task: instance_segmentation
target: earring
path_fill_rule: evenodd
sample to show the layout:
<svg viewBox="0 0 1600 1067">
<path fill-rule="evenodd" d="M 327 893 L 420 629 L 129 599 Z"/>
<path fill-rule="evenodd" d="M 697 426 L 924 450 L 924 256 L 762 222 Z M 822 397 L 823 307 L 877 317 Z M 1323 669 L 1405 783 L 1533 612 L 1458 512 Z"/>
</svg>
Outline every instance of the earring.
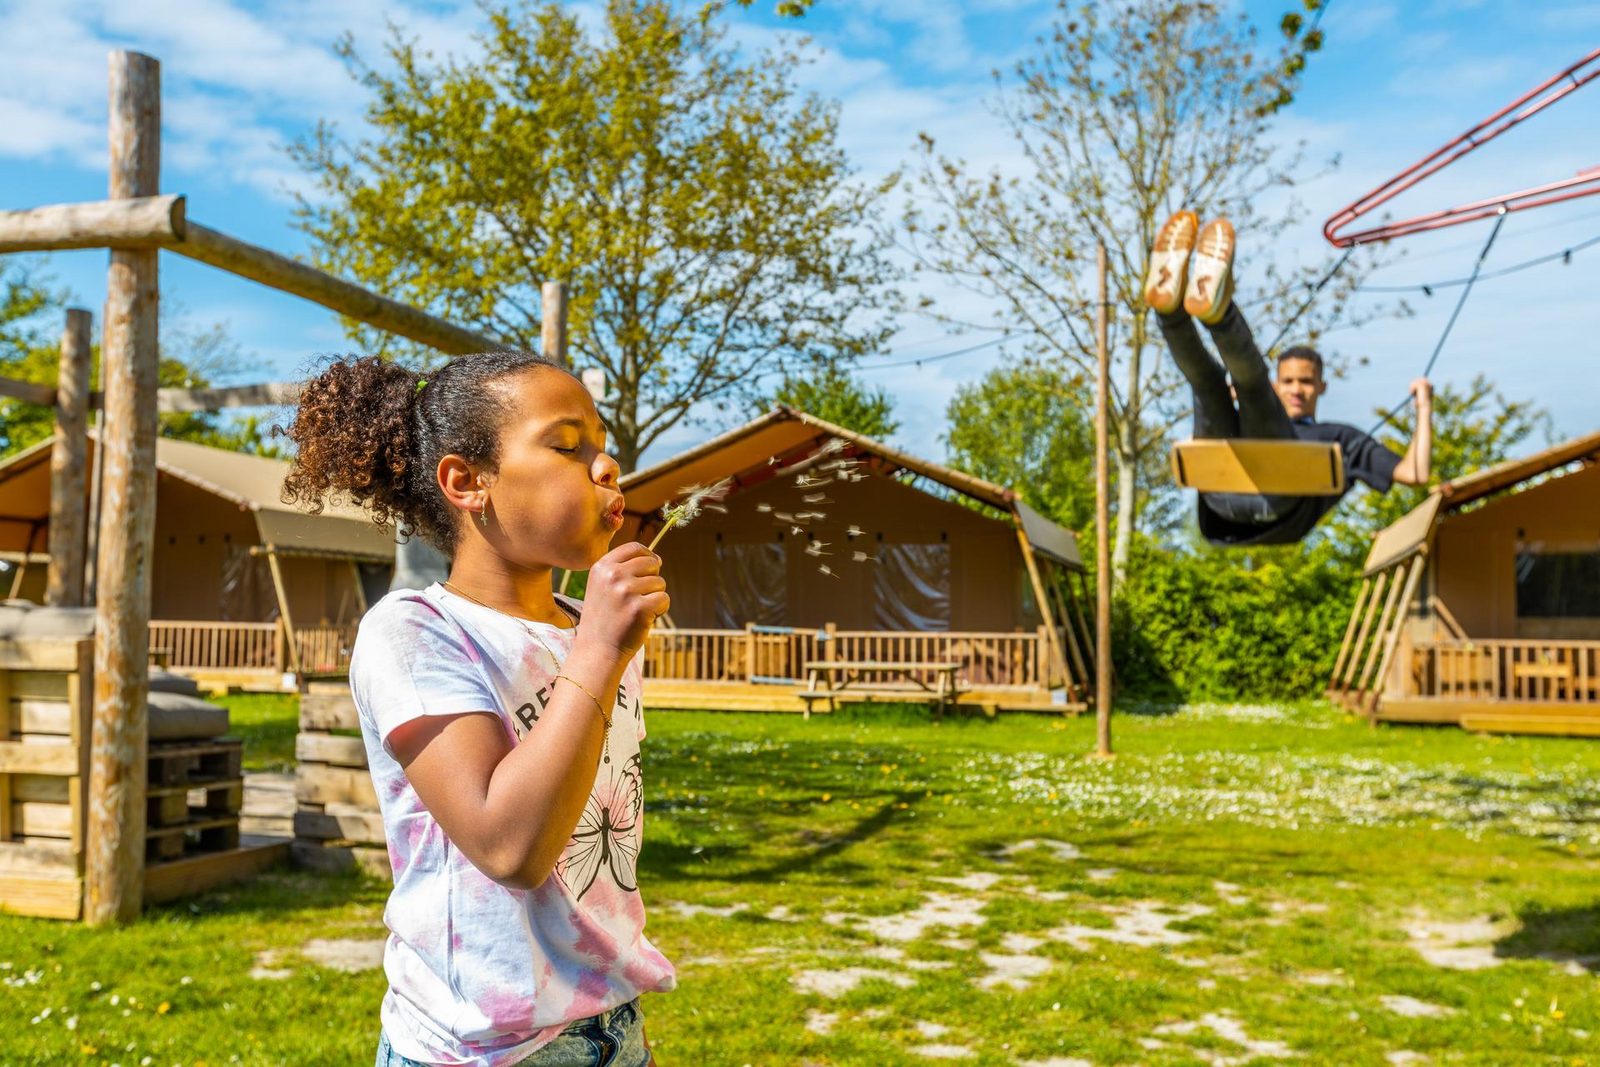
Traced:
<svg viewBox="0 0 1600 1067">
<path fill-rule="evenodd" d="M 487 530 L 489 522 L 487 511 L 489 504 L 487 495 L 484 496 L 483 505 L 478 514 L 481 525 Z"/>
</svg>

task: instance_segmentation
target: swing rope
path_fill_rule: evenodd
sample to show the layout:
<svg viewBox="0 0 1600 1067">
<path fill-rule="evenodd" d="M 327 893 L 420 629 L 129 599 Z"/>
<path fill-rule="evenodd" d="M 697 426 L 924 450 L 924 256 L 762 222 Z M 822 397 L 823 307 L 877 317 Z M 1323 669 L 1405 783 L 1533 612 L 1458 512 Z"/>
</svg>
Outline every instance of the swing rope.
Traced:
<svg viewBox="0 0 1600 1067">
<path fill-rule="evenodd" d="M 1479 253 L 1471 273 L 1462 289 L 1460 296 L 1420 376 L 1425 379 L 1430 375 L 1481 272 L 1484 263 L 1496 239 L 1508 213 L 1502 208 L 1488 237 Z M 1408 393 L 1404 401 L 1389 411 L 1384 412 L 1368 433 L 1370 437 L 1387 424 L 1398 426 L 1394 421 L 1395 417 L 1414 402 L 1414 396 Z"/>
<path fill-rule="evenodd" d="M 1313 304 L 1321 291 L 1338 273 L 1353 254 L 1355 246 L 1347 247 L 1343 254 L 1325 274 L 1322 278 L 1311 287 L 1305 300 L 1299 307 L 1285 322 L 1271 343 L 1267 346 L 1266 351 L 1269 357 L 1274 353 L 1288 332 Z"/>
</svg>

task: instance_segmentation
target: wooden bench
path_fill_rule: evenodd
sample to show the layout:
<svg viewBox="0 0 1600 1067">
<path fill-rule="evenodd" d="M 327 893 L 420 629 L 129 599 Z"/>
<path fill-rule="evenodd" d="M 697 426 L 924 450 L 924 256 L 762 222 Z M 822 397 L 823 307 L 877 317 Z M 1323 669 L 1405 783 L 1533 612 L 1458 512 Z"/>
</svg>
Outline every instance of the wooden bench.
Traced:
<svg viewBox="0 0 1600 1067">
<path fill-rule="evenodd" d="M 963 665 L 957 661 L 853 661 L 825 660 L 805 662 L 808 680 L 806 689 L 797 694 L 805 704 L 804 717 L 809 717 L 814 702 L 826 700 L 830 712 L 836 711 L 838 702 L 882 700 L 930 702 L 936 717 L 955 705 L 960 692 L 958 673 Z M 895 675 L 899 680 L 863 682 L 863 675 Z M 923 676 L 934 675 L 932 684 Z"/>
</svg>

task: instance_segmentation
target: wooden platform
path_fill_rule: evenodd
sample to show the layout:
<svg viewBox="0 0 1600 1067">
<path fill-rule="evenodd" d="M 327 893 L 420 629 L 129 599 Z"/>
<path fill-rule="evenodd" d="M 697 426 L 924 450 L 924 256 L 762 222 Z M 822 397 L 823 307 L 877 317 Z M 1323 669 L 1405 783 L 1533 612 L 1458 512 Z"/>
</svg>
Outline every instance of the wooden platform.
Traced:
<svg viewBox="0 0 1600 1067">
<path fill-rule="evenodd" d="M 1457 725 L 1468 731 L 1586 737 L 1600 737 L 1600 705 L 1559 702 L 1482 701 L 1414 698 L 1382 700 L 1374 717 L 1377 721 Z"/>
<path fill-rule="evenodd" d="M 802 714 L 805 710 L 803 682 L 792 687 L 731 682 L 692 682 L 676 680 L 646 679 L 643 697 L 647 710 L 697 710 L 773 712 Z M 975 709 L 989 715 L 1005 712 L 1026 712 L 1056 714 L 1079 714 L 1088 708 L 1083 702 L 1055 703 L 1048 691 L 1016 688 L 978 688 L 963 690 L 957 710 Z M 885 693 L 879 698 L 884 702 L 901 702 L 897 694 Z M 819 704 L 814 713 L 828 714 L 827 706 Z"/>
<path fill-rule="evenodd" d="M 146 903 L 157 903 L 204 891 L 226 883 L 251 879 L 266 869 L 288 862 L 291 842 L 287 837 L 243 835 L 237 847 L 222 851 L 188 855 L 173 861 L 149 864 L 146 868 L 144 898 Z"/>
</svg>

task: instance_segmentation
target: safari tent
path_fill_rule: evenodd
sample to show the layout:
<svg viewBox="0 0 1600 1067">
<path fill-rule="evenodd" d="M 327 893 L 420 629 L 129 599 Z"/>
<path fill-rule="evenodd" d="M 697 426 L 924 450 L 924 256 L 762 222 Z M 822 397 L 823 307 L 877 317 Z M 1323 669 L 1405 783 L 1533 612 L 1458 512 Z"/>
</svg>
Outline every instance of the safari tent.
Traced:
<svg viewBox="0 0 1600 1067">
<path fill-rule="evenodd" d="M 279 500 L 288 462 L 175 440 L 159 439 L 151 614 L 151 653 L 175 669 L 221 684 L 278 687 L 286 672 L 336 671 L 344 667 L 355 626 L 370 600 L 386 592 L 394 556 L 394 540 L 354 508 L 334 507 L 312 516 Z M 49 525 L 51 441 L 44 441 L 0 462 L 0 559 L 10 566 L 0 579 L 10 596 L 40 601 L 44 589 Z M 90 476 L 83 505 L 91 515 L 96 507 L 95 479 Z M 97 461 L 96 443 L 90 439 L 90 464 Z"/>
<path fill-rule="evenodd" d="M 1082 702 L 1093 675 L 1080 600 L 1083 570 L 1074 535 L 1029 508 L 1014 491 L 925 460 L 789 407 L 780 407 L 671 459 L 622 479 L 628 506 L 620 539 L 650 539 L 661 524 L 661 508 L 681 498 L 685 488 L 730 480 L 729 495 L 688 525 L 672 531 L 660 547 L 672 597 L 672 630 L 657 629 L 645 664 L 654 705 L 704 706 L 713 695 L 724 705 L 796 707 L 793 691 L 807 682 L 806 663 L 821 660 L 958 663 L 964 699 L 999 706 Z"/>
<path fill-rule="evenodd" d="M 1439 486 L 1422 504 L 1375 538 L 1333 681 L 1332 694 L 1354 707 L 1387 721 L 1451 723 L 1479 730 L 1600 735 L 1600 441 L 1598 431 L 1521 459 L 1508 461 Z"/>
</svg>

